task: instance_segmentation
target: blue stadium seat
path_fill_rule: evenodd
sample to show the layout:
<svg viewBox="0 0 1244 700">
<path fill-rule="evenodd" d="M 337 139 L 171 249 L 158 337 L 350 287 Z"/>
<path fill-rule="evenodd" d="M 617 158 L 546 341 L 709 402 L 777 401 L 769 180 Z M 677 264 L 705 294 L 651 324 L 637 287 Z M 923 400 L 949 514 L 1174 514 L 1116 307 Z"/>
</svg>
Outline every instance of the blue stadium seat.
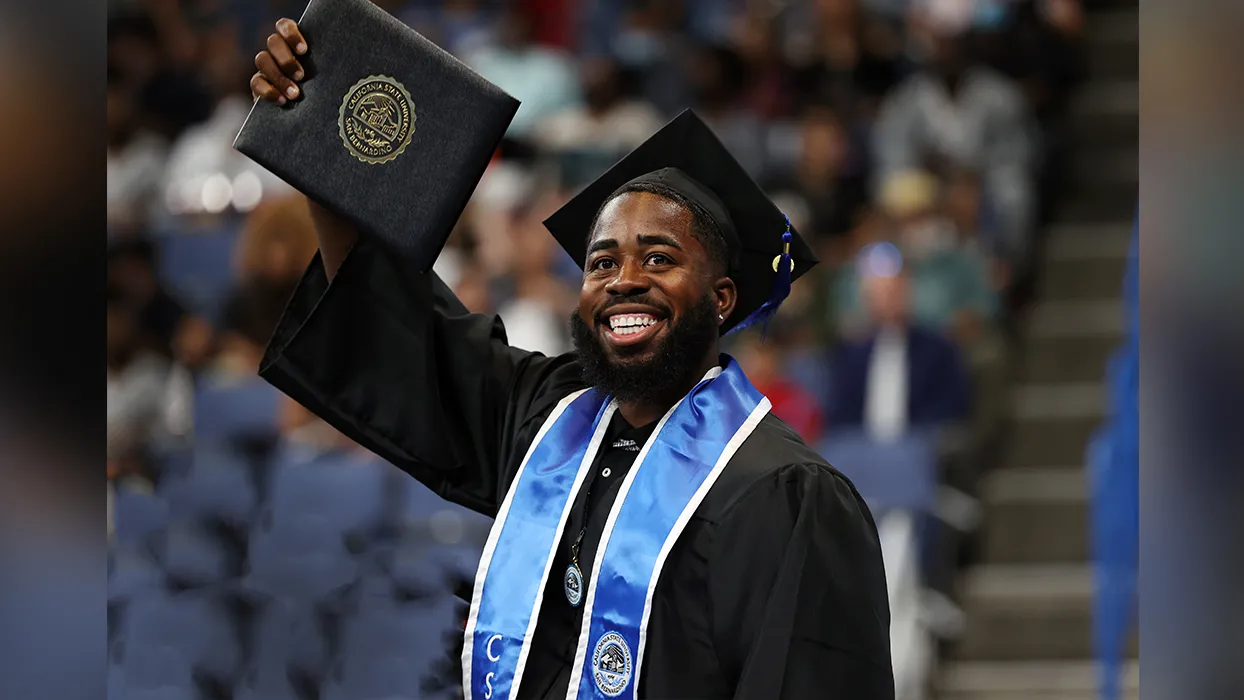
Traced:
<svg viewBox="0 0 1244 700">
<path fill-rule="evenodd" d="M 270 489 L 272 518 L 279 523 L 281 519 L 296 515 L 317 514 L 342 533 L 373 533 L 383 526 L 391 508 L 392 490 L 396 478 L 401 477 L 392 467 L 378 458 L 358 450 L 324 452 L 292 449 L 282 449 L 272 462 Z"/>
<path fill-rule="evenodd" d="M 392 510 L 394 470 L 379 459 L 356 450 L 325 452 L 288 444 L 277 453 L 270 468 L 269 500 L 250 531 L 250 570 L 245 583 L 249 589 L 268 594 L 288 596 L 295 600 L 318 600 L 344 586 L 355 583 L 364 570 L 367 559 Z"/>
<path fill-rule="evenodd" d="M 116 540 L 123 543 L 136 543 L 165 527 L 169 519 L 169 505 L 165 500 L 157 495 L 129 488 L 123 483 L 119 483 L 116 489 L 113 503 Z"/>
<path fill-rule="evenodd" d="M 179 521 L 172 524 L 157 538 L 156 553 L 161 566 L 166 575 L 184 585 L 199 587 L 226 582 L 236 577 L 243 552 L 233 550 L 241 544 L 230 541 L 225 534 L 216 530 L 206 523 L 193 521 Z"/>
<path fill-rule="evenodd" d="M 306 602 L 321 600 L 334 591 L 355 582 L 360 574 L 360 563 L 347 547 L 342 532 L 324 517 L 312 514 L 286 516 L 277 524 L 267 527 L 262 524 L 251 534 L 249 556 L 249 572 L 244 582 L 248 589 L 273 596 L 281 596 L 291 601 Z"/>
<path fill-rule="evenodd" d="M 110 547 L 108 563 L 108 597 L 110 601 L 126 601 L 150 591 L 158 589 L 164 582 L 164 574 L 153 557 L 140 546 L 119 542 Z"/>
<path fill-rule="evenodd" d="M 110 669 L 110 676 L 115 672 L 120 676 L 114 682 L 111 677 L 108 691 L 111 698 L 114 691 L 120 700 L 197 700 L 198 693 L 194 685 L 192 666 L 188 659 L 175 648 L 164 646 L 138 647 L 136 654 L 127 654 L 127 662 L 118 669 Z"/>
<path fill-rule="evenodd" d="M 877 442 L 861 431 L 836 431 L 819 443 L 818 450 L 831 464 L 849 478 L 876 514 L 895 508 L 931 513 L 934 509 L 937 489 L 937 456 L 934 433 L 918 432 L 910 433 L 893 442 Z"/>
<path fill-rule="evenodd" d="M 242 662 L 237 625 L 228 608 L 213 594 L 198 592 L 180 593 L 154 592 L 131 602 L 120 631 L 124 646 L 122 664 L 127 690 L 126 697 L 139 697 L 136 692 L 144 692 L 143 697 L 179 697 L 177 690 L 193 691 L 193 678 L 197 673 L 229 683 L 237 674 Z"/>
<path fill-rule="evenodd" d="M 832 379 L 829 359 L 823 350 L 816 349 L 809 351 L 796 352 L 787 357 L 783 368 L 786 375 L 791 381 L 809 392 L 816 401 L 822 412 L 827 412 Z"/>
<path fill-rule="evenodd" d="M 486 540 L 494 519 L 443 499 L 414 479 L 402 474 L 403 478 L 401 516 L 400 526 L 403 533 L 403 541 L 460 548 L 475 552 L 476 559 Z"/>
<path fill-rule="evenodd" d="M 425 697 L 420 686 L 446 654 L 445 636 L 459 630 L 452 597 L 441 597 L 430 603 L 410 604 L 391 603 L 386 609 L 377 608 L 348 619 L 343 632 L 340 665 L 333 680 L 325 687 L 324 700 L 389 700 L 396 698 Z"/>
<path fill-rule="evenodd" d="M 205 447 L 196 450 L 187 468 L 163 477 L 157 490 L 179 519 L 215 518 L 240 526 L 245 526 L 250 522 L 258 504 L 258 496 L 254 476 L 254 468 L 246 456 L 228 449 Z"/>
<path fill-rule="evenodd" d="M 259 614 L 252 639 L 252 648 L 247 670 L 235 690 L 234 700 L 302 700 L 291 679 L 292 672 L 301 669 L 310 673 L 321 672 L 329 663 L 329 653 L 325 630 L 321 628 L 315 610 L 310 606 L 301 606 L 278 598 L 269 602 Z"/>
<path fill-rule="evenodd" d="M 194 403 L 194 438 L 197 445 L 223 443 L 229 443 L 248 438 L 275 439 L 279 433 L 278 414 L 281 393 L 269 384 L 257 378 L 253 380 L 237 383 L 210 384 L 196 388 Z"/>
<path fill-rule="evenodd" d="M 448 504 L 445 500 L 425 485 L 414 478 L 404 474 L 404 478 L 399 481 L 402 501 L 401 518 L 405 527 L 416 527 L 424 525 L 432 514 L 444 508 Z"/>
<path fill-rule="evenodd" d="M 158 264 L 162 276 L 169 286 L 191 309 L 210 316 L 215 314 L 234 283 L 233 253 L 238 234 L 232 227 L 214 230 L 195 232 L 167 232 L 159 238 L 160 258 Z"/>
<path fill-rule="evenodd" d="M 110 664 L 107 671 L 106 686 L 106 700 L 126 700 L 127 696 L 124 669 L 119 665 L 114 665 Z"/>
</svg>

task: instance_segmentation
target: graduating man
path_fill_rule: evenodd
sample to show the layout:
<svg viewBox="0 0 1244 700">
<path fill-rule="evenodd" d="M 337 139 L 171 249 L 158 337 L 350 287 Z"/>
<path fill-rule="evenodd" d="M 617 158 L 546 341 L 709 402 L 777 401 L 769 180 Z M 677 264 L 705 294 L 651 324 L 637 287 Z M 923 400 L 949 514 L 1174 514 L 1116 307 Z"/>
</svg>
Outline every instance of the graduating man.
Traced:
<svg viewBox="0 0 1244 700">
<path fill-rule="evenodd" d="M 312 204 L 321 249 L 300 283 L 266 352 L 261 375 L 344 433 L 453 501 L 496 518 L 477 572 L 462 658 L 464 695 L 469 700 L 595 698 L 782 700 L 814 698 L 893 699 L 888 636 L 889 611 L 878 535 L 870 513 L 851 484 L 769 411 L 770 405 L 719 346 L 722 334 L 766 319 L 816 258 L 782 215 L 694 113 L 684 112 L 549 218 L 544 224 L 583 269 L 580 301 L 570 317 L 576 351 L 553 358 L 510 347 L 499 318 L 468 313 L 447 287 L 327 210 Z M 295 98 L 300 56 L 311 50 L 292 20 L 280 20 L 251 83 L 257 97 L 281 104 Z"/>
</svg>

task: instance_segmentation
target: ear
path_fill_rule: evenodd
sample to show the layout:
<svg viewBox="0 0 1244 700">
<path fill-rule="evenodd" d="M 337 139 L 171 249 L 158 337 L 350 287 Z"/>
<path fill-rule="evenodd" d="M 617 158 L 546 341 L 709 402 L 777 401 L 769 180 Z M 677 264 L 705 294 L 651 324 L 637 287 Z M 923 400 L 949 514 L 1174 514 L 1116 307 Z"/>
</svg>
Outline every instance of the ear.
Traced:
<svg viewBox="0 0 1244 700">
<path fill-rule="evenodd" d="M 718 316 L 716 320 L 720 327 L 731 315 L 737 302 L 737 288 L 734 281 L 728 277 L 720 277 L 714 283 L 714 294 L 716 302 Z"/>
</svg>

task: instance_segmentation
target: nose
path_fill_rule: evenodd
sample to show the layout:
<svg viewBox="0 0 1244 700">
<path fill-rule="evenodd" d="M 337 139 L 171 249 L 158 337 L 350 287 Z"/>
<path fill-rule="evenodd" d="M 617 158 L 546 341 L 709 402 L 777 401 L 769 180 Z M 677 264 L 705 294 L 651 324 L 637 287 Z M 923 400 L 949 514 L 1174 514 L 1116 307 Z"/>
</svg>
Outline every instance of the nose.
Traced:
<svg viewBox="0 0 1244 700">
<path fill-rule="evenodd" d="M 629 261 L 620 265 L 617 270 L 617 274 L 606 284 L 605 289 L 611 296 L 628 296 L 646 292 L 651 285 L 641 265 Z"/>
</svg>

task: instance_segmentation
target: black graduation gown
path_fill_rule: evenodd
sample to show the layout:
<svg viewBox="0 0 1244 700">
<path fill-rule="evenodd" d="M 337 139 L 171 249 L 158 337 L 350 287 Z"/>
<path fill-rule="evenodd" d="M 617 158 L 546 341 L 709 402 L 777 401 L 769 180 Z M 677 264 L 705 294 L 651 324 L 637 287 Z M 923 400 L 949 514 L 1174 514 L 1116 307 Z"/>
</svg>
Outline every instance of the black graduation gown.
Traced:
<svg viewBox="0 0 1244 700">
<path fill-rule="evenodd" d="M 869 511 L 849 481 L 806 446 L 790 428 L 770 414 L 740 447 L 679 538 L 658 580 L 649 625 L 649 642 L 641 669 L 639 697 L 649 700 L 717 699 L 778 700 L 811 698 L 888 699 L 894 695 L 889 649 L 889 611 L 878 535 Z M 509 347 L 498 318 L 469 314 L 436 275 L 419 273 L 377 245 L 361 238 L 330 285 L 317 255 L 303 277 L 265 354 L 260 375 L 347 435 L 415 477 L 447 499 L 494 517 L 531 441 L 557 402 L 584 385 L 573 353 L 552 358 Z M 583 495 L 578 500 L 553 564 L 519 700 L 562 699 L 568 682 L 583 609 L 567 604 L 560 580 L 585 515 L 588 523 L 579 559 L 586 576 L 621 478 L 600 481 L 598 504 L 585 513 Z"/>
</svg>

